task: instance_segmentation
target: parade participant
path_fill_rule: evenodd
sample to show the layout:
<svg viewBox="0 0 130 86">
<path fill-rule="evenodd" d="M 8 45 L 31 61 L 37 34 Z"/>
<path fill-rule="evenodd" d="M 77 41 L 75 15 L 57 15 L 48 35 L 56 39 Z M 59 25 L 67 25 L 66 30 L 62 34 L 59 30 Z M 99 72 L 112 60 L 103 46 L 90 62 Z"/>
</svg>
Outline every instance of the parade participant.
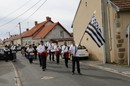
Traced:
<svg viewBox="0 0 130 86">
<path fill-rule="evenodd" d="M 37 58 L 37 48 L 36 50 L 37 46 L 36 47 L 34 43 L 33 45 L 34 51 L 34 57 L 35 61 Z"/>
<path fill-rule="evenodd" d="M 62 45 L 62 50 L 63 56 L 65 60 L 65 65 L 68 69 L 68 65 L 69 55 L 69 47 L 68 47 L 66 42 L 65 41 L 63 47 Z"/>
<path fill-rule="evenodd" d="M 75 45 L 75 42 L 73 42 L 71 48 L 70 46 L 70 50 L 72 57 L 72 72 L 74 75 L 75 71 L 75 61 L 77 64 L 77 70 L 78 74 L 82 74 L 80 72 L 80 66 L 79 59 L 76 55 L 78 47 Z"/>
<path fill-rule="evenodd" d="M 55 61 L 54 58 L 54 43 L 49 42 L 51 43 L 48 44 L 49 56 L 50 62 L 51 60 Z"/>
<path fill-rule="evenodd" d="M 26 51 L 28 52 L 28 57 L 30 64 L 33 63 L 34 53 L 34 49 L 32 45 L 29 45 L 29 46 Z"/>
<path fill-rule="evenodd" d="M 58 42 L 56 42 L 54 46 L 55 53 L 56 57 L 56 61 L 58 65 L 59 64 L 60 54 L 61 49 L 59 45 L 58 46 Z"/>
<path fill-rule="evenodd" d="M 13 54 L 11 49 L 11 45 L 8 46 L 9 52 L 8 51 L 9 59 L 9 60 L 13 61 Z"/>
<path fill-rule="evenodd" d="M 8 62 L 9 58 L 10 49 L 9 49 L 7 45 L 5 45 L 4 49 L 5 61 Z"/>
<path fill-rule="evenodd" d="M 38 48 L 40 45 L 40 43 L 38 43 L 38 47 L 36 48 L 38 56 L 40 67 L 42 67 L 41 60 L 41 56 L 40 49 L 38 52 Z"/>
<path fill-rule="evenodd" d="M 28 54 L 27 49 L 29 46 L 30 45 L 25 45 L 24 50 L 25 56 L 28 60 Z"/>
<path fill-rule="evenodd" d="M 14 63 L 16 61 L 16 57 L 17 47 L 16 45 L 12 45 L 11 47 L 13 58 Z"/>
<path fill-rule="evenodd" d="M 42 66 L 42 70 L 45 71 L 46 67 L 46 52 L 45 47 L 42 40 L 41 42 L 40 40 L 40 44 L 37 48 L 38 53 L 39 57 L 40 66 Z"/>
</svg>

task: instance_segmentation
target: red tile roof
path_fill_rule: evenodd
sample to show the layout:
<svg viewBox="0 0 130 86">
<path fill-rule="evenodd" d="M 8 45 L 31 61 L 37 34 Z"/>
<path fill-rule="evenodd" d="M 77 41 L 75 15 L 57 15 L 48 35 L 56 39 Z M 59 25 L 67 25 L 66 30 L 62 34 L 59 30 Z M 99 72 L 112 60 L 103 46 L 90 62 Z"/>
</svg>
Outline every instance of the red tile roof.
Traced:
<svg viewBox="0 0 130 86">
<path fill-rule="evenodd" d="M 46 17 L 46 20 L 38 24 L 37 25 L 35 21 L 35 23 L 36 25 L 31 29 L 22 35 L 22 37 L 29 37 L 33 36 L 33 35 L 38 33 L 41 29 L 43 27 L 49 22 L 52 22 L 53 24 L 53 22 L 50 17 Z"/>
<path fill-rule="evenodd" d="M 56 23 L 54 23 L 50 25 L 46 26 L 43 28 L 42 29 L 42 30 L 32 38 L 36 39 L 45 38 L 48 34 L 56 25 L 60 25 L 64 30 L 65 31 L 71 36 L 71 34 L 58 22 Z"/>
<path fill-rule="evenodd" d="M 38 31 L 42 28 L 40 27 L 42 27 L 49 21 L 45 21 L 43 22 L 38 24 L 28 31 L 26 33 L 22 34 L 22 37 L 27 37 L 32 36 Z"/>
<path fill-rule="evenodd" d="M 35 34 L 34 39 L 44 38 L 53 28 L 57 25 L 57 23 L 53 23 L 53 24 L 43 27 L 41 31 L 36 35 Z"/>
<path fill-rule="evenodd" d="M 121 9 L 119 10 L 121 11 L 125 11 L 130 10 L 130 0 L 110 0 Z"/>
</svg>

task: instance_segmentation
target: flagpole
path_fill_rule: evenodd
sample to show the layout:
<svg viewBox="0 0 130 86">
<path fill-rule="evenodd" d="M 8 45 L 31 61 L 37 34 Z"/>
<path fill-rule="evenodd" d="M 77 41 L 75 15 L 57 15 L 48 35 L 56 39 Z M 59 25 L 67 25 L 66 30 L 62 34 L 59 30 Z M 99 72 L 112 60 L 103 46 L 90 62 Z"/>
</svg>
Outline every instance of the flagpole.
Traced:
<svg viewBox="0 0 130 86">
<path fill-rule="evenodd" d="M 85 30 L 79 42 L 78 47 L 80 46 L 82 41 L 85 34 Z M 95 15 L 96 11 L 96 9 L 93 13 L 93 17 Z M 76 54 L 78 50 L 77 48 L 76 52 Z"/>
<path fill-rule="evenodd" d="M 78 46 L 79 48 L 79 44 L 80 45 L 85 34 L 85 30 L 81 38 Z M 93 17 L 96 13 L 96 9 L 93 13 Z"/>
<path fill-rule="evenodd" d="M 85 34 L 85 30 L 80 40 L 80 41 L 78 46 L 78 48 L 81 43 Z"/>
</svg>

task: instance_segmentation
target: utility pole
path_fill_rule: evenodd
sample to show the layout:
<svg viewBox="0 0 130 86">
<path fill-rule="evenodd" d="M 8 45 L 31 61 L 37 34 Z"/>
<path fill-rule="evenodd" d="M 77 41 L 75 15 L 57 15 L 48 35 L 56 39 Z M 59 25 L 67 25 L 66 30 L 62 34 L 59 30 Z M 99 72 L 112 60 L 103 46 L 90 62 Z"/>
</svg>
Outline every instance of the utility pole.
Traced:
<svg viewBox="0 0 130 86">
<path fill-rule="evenodd" d="M 130 24 L 128 27 L 127 35 L 128 33 L 128 66 L 130 66 Z"/>
<path fill-rule="evenodd" d="M 22 45 L 22 40 L 21 29 L 21 23 L 19 21 L 18 25 L 19 25 L 20 37 L 21 47 L 23 44 Z"/>
<path fill-rule="evenodd" d="M 109 42 L 109 36 L 108 23 L 107 9 L 107 4 L 108 0 L 101 0 L 102 6 L 102 25 L 104 30 L 103 30 L 105 41 L 104 48 L 103 52 L 104 50 L 104 58 L 103 62 L 104 64 L 108 62 L 110 62 L 110 55 Z"/>
</svg>

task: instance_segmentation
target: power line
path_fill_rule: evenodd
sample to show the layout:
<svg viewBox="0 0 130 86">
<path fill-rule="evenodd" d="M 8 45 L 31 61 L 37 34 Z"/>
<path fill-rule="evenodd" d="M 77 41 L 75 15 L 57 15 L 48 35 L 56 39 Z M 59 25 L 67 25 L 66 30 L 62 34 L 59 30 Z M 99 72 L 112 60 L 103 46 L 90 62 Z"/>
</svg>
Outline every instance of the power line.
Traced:
<svg viewBox="0 0 130 86">
<path fill-rule="evenodd" d="M 0 19 L 0 21 L 4 20 L 5 19 L 11 15 L 15 13 L 22 8 L 32 0 L 29 0 L 26 2 L 18 8 L 15 10 L 11 12 L 4 17 Z"/>
<path fill-rule="evenodd" d="M 18 16 L 11 20 L 1 25 L 0 26 L 1 27 L 2 27 L 10 23 L 18 18 L 23 15 L 35 6 L 41 1 L 43 0 L 40 0 L 37 2 L 24 12 Z"/>
<path fill-rule="evenodd" d="M 23 22 L 27 20 L 37 12 L 47 1 L 48 0 L 45 0 L 33 13 L 25 19 L 21 22 Z"/>
</svg>

